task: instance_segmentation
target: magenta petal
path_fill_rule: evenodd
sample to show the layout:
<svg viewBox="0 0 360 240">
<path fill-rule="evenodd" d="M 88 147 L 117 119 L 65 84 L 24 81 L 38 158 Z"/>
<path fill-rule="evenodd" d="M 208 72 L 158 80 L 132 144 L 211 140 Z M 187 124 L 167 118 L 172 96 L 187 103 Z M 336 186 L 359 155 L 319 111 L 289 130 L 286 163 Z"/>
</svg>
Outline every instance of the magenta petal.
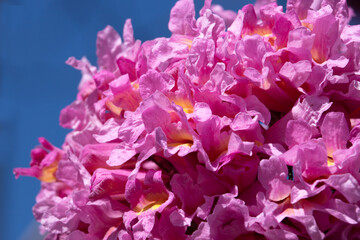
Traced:
<svg viewBox="0 0 360 240">
<path fill-rule="evenodd" d="M 257 156 L 255 155 L 251 157 L 245 156 L 240 153 L 234 153 L 223 156 L 220 160 L 221 165 L 218 171 L 218 176 L 222 178 L 226 183 L 234 184 L 239 192 L 242 192 L 254 183 L 256 179 L 258 167 L 258 163 L 259 161 Z"/>
<path fill-rule="evenodd" d="M 338 171 L 341 173 L 351 173 L 360 183 L 360 162 L 358 161 L 360 154 L 360 144 L 357 143 L 348 149 L 340 150 L 335 151 L 333 154 L 334 163 L 339 167 Z"/>
<path fill-rule="evenodd" d="M 34 166 L 30 168 L 16 168 L 13 170 L 13 174 L 14 172 L 16 178 L 18 178 L 20 176 L 30 176 L 38 178 L 41 176 L 42 172 L 41 168 L 38 167 L 38 166 Z"/>
<path fill-rule="evenodd" d="M 326 149 L 323 143 L 318 143 L 314 141 L 310 141 L 304 146 L 300 147 L 300 151 L 298 157 L 298 161 L 301 161 L 301 163 L 303 171 L 303 176 L 309 179 L 312 179 L 317 178 L 323 175 L 327 175 L 329 174 L 328 163 L 328 157 Z"/>
<path fill-rule="evenodd" d="M 67 239 L 68 240 L 86 239 L 89 240 L 95 240 L 98 238 L 92 235 L 88 234 L 87 234 L 79 230 L 76 230 L 71 233 L 66 237 Z M 57 236 L 56 238 L 58 238 Z"/>
<path fill-rule="evenodd" d="M 118 202 L 108 198 L 104 198 L 93 201 L 90 201 L 86 203 L 84 215 L 91 216 L 89 220 L 89 224 L 88 231 L 93 235 L 99 237 L 97 238 L 102 238 L 106 233 L 109 229 L 109 226 L 117 226 L 122 220 L 124 212 L 128 210 L 126 207 Z"/>
<path fill-rule="evenodd" d="M 44 148 L 45 149 L 50 151 L 55 149 L 55 148 L 47 139 L 43 137 L 39 137 L 38 140 L 39 142 Z"/>
<path fill-rule="evenodd" d="M 212 0 L 205 0 L 204 3 L 204 5 L 201 9 L 199 13 L 200 13 L 200 17 L 201 15 L 202 17 L 208 8 L 209 10 L 212 5 Z"/>
<path fill-rule="evenodd" d="M 261 71 L 263 67 L 262 60 L 263 56 L 264 56 L 268 49 L 266 48 L 268 47 L 261 36 L 257 35 L 250 36 L 246 35 L 237 45 L 237 49 L 235 50 L 237 55 L 246 65 L 246 67 L 251 67 L 259 71 Z"/>
<path fill-rule="evenodd" d="M 84 56 L 81 60 L 77 60 L 77 59 L 73 57 L 69 57 L 66 62 L 66 64 L 67 64 L 78 70 L 81 70 L 83 72 L 87 71 L 88 73 L 92 73 L 92 68 L 90 64 L 86 58 Z"/>
<path fill-rule="evenodd" d="M 124 221 L 127 228 L 131 227 L 131 229 L 134 235 L 135 239 L 145 239 L 151 236 L 151 232 L 155 226 L 157 213 L 160 214 L 167 209 L 174 199 L 173 193 L 168 191 L 164 185 L 161 174 L 161 171 L 155 171 L 151 170 L 147 172 L 143 183 L 136 179 L 136 175 L 131 175 L 126 185 L 125 196 L 130 205 L 133 210 L 124 215 Z M 132 221 L 137 218 L 138 221 Z"/>
<path fill-rule="evenodd" d="M 31 157 L 30 168 L 15 168 L 13 171 L 17 179 L 20 175 L 27 176 L 31 176 L 35 177 L 44 182 L 52 182 L 56 181 L 56 173 L 58 168 L 58 164 L 64 155 L 63 151 L 55 147 L 43 137 L 41 137 L 38 139 L 41 146 L 34 148 L 31 152 Z"/>
<path fill-rule="evenodd" d="M 79 217 L 78 212 L 71 209 L 72 206 L 66 201 L 63 201 L 66 199 L 62 199 L 64 200 L 60 201 L 52 208 L 43 215 L 40 222 L 48 232 L 50 229 L 52 233 L 60 233 L 64 231 L 70 232 L 76 229 L 77 226 L 79 222 Z"/>
<path fill-rule="evenodd" d="M 326 71 L 324 68 L 317 65 L 316 65 L 312 67 L 312 72 L 311 72 L 307 81 L 309 87 L 308 91 L 307 89 L 308 94 L 315 94 L 313 95 L 320 94 L 322 91 L 325 83 Z"/>
<path fill-rule="evenodd" d="M 355 145 L 358 141 L 359 143 L 360 137 L 360 124 L 359 124 L 355 126 L 351 129 L 350 134 L 350 142 Z"/>
<path fill-rule="evenodd" d="M 162 92 L 156 91 L 156 92 L 149 97 L 150 98 L 145 99 L 140 107 L 142 113 L 141 114 L 142 120 L 145 126 L 145 130 L 149 133 L 153 132 L 158 126 L 164 130 L 168 128 L 171 122 L 171 116 L 170 114 L 171 104 L 169 100 Z"/>
<path fill-rule="evenodd" d="M 307 199 L 317 195 L 322 192 L 326 189 L 326 185 L 317 186 L 318 182 L 315 181 L 313 184 L 309 184 L 305 182 L 305 181 L 301 176 L 301 172 L 297 169 L 295 167 L 294 174 L 297 177 L 296 182 L 292 188 L 290 197 L 291 199 L 291 203 L 294 204 L 298 202 L 303 199 Z"/>
<path fill-rule="evenodd" d="M 351 13 L 347 3 L 347 1 L 343 0 L 338 1 L 330 0 L 324 0 L 321 5 L 323 6 L 330 5 L 333 10 L 333 14 L 339 22 L 341 27 L 342 28 L 349 23 L 349 22 L 351 18 Z"/>
<path fill-rule="evenodd" d="M 244 35 L 249 34 L 250 36 L 253 30 L 254 30 L 256 26 L 257 18 L 255 10 L 253 5 L 251 4 L 246 4 L 241 10 L 243 13 L 243 20 L 242 18 L 243 23 L 242 32 L 240 32 Z"/>
<path fill-rule="evenodd" d="M 130 80 L 133 81 L 134 81 L 137 79 L 136 72 L 135 62 L 131 60 L 126 57 L 121 56 L 117 59 L 116 63 L 119 70 L 122 75 L 128 75 Z"/>
<path fill-rule="evenodd" d="M 264 236 L 268 239 L 287 240 L 298 240 L 298 236 L 296 234 L 289 231 L 283 230 L 273 229 L 269 229 L 264 232 Z"/>
<path fill-rule="evenodd" d="M 202 166 L 197 164 L 196 168 L 198 175 L 196 180 L 198 188 L 202 190 L 202 194 L 206 196 L 210 196 L 219 195 L 227 192 L 231 192 L 234 188 L 228 183 L 224 181 L 220 181 L 219 177 L 217 176 L 213 173 L 209 171 Z M 208 187 L 211 186 L 211 188 Z"/>
<path fill-rule="evenodd" d="M 197 230 L 188 238 L 191 240 L 204 240 L 211 239 L 210 234 L 210 227 L 208 223 L 209 222 L 201 222 Z"/>
</svg>

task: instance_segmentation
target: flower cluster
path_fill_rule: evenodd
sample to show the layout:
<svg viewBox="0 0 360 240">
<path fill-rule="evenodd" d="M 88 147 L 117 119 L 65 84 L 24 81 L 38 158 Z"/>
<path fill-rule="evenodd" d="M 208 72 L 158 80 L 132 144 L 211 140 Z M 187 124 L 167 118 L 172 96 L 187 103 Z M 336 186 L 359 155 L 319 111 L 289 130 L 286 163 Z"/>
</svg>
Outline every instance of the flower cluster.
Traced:
<svg viewBox="0 0 360 240">
<path fill-rule="evenodd" d="M 46 239 L 119 239 L 123 240 L 168 239 L 277 239 L 360 239 L 360 26 L 348 25 L 353 13 L 344 0 L 288 0 L 286 12 L 272 0 L 257 1 L 255 5 L 246 5 L 236 13 L 211 4 L 211 0 L 206 0 L 196 20 L 193 0 L 179 0 L 171 10 L 169 25 L 171 38 L 157 38 L 143 43 L 134 39 L 131 21 L 126 20 L 122 38 L 110 25 L 98 33 L 97 42 L 98 67 L 94 67 L 85 59 L 70 58 L 66 63 L 83 72 L 76 101 L 61 111 L 60 125 L 71 129 L 62 148 L 56 148 L 43 138 L 39 139 L 41 145 L 32 151 L 31 167 L 14 169 L 15 174 L 33 176 L 41 180 L 41 189 L 33 209 L 36 220 L 41 223 L 41 231 L 47 234 Z"/>
</svg>

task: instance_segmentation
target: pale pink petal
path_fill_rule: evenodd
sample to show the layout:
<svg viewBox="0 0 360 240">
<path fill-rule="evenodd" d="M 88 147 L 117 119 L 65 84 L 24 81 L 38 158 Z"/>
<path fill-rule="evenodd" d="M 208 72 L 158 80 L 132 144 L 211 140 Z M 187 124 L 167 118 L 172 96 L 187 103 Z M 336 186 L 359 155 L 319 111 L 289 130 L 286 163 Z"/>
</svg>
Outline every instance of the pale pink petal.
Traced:
<svg viewBox="0 0 360 240">
<path fill-rule="evenodd" d="M 304 121 L 299 119 L 300 120 L 291 120 L 287 123 L 285 137 L 285 141 L 289 148 L 293 147 L 295 145 L 299 144 L 304 143 L 310 140 L 312 136 L 312 131 L 309 125 Z"/>
<path fill-rule="evenodd" d="M 168 74 L 164 73 L 160 73 L 156 71 L 152 70 L 149 70 L 146 74 L 142 75 L 139 80 L 139 85 L 140 93 L 143 99 L 145 99 L 157 91 L 163 92 L 165 93 L 169 91 L 174 87 L 175 83 L 174 79 Z"/>
<path fill-rule="evenodd" d="M 118 133 L 118 137 L 122 140 L 128 143 L 133 143 L 137 141 L 139 137 L 145 130 L 145 129 L 141 116 L 141 112 L 139 108 L 134 112 L 125 112 L 124 116 L 125 118 L 124 122 L 116 129 L 113 129 L 119 132 Z"/>
<path fill-rule="evenodd" d="M 268 196 L 270 200 L 275 201 L 280 201 L 284 199 L 290 195 L 291 188 L 293 183 L 287 179 L 288 174 L 288 170 L 284 162 L 276 158 L 271 158 L 268 160 L 262 160 L 260 163 L 258 173 L 258 179 L 260 182 L 268 192 Z"/>
<path fill-rule="evenodd" d="M 170 18 L 168 26 L 170 31 L 175 34 L 192 35 L 194 35 L 193 36 L 197 34 L 196 28 L 195 13 L 195 9 L 194 5 L 193 0 L 179 0 L 172 9 L 170 14 Z"/>
<path fill-rule="evenodd" d="M 132 26 L 131 19 L 127 19 L 125 22 L 123 30 L 123 34 L 124 44 L 126 45 L 130 45 L 134 43 L 135 42 L 134 37 L 133 27 Z"/>
<path fill-rule="evenodd" d="M 223 34 L 225 30 L 225 23 L 223 19 L 219 16 L 215 14 L 214 15 L 210 9 L 209 9 L 205 11 L 204 15 L 198 18 L 196 24 L 198 28 L 198 30 L 205 38 L 209 38 L 213 39 L 215 43 L 221 34 Z"/>
<path fill-rule="evenodd" d="M 210 228 L 210 234 L 211 238 L 216 239 L 233 239 L 244 234 L 248 233 L 246 221 L 248 220 L 249 216 L 248 209 L 244 202 L 238 199 L 233 198 L 230 194 L 223 194 L 219 199 L 216 205 L 212 214 L 208 216 L 208 221 Z"/>
<path fill-rule="evenodd" d="M 116 61 L 122 51 L 121 45 L 122 41 L 119 34 L 110 26 L 107 26 L 106 28 L 98 33 L 96 44 L 97 48 L 96 52 L 98 59 L 98 63 L 99 67 L 100 67 L 111 72 L 115 72 L 117 68 Z"/>
<path fill-rule="evenodd" d="M 317 18 L 314 24 L 313 31 L 315 37 L 313 47 L 311 52 L 313 57 L 316 62 L 321 63 L 325 61 L 330 57 L 331 49 L 337 40 L 339 29 L 339 25 L 335 17 L 331 14 Z"/>
<path fill-rule="evenodd" d="M 111 118 L 105 122 L 103 126 L 102 125 L 98 133 L 94 134 L 94 138 L 95 138 L 97 142 L 102 143 L 110 142 L 118 139 L 119 138 L 119 134 L 118 132 L 122 121 L 119 120 L 114 118 Z"/>
<path fill-rule="evenodd" d="M 243 29 L 244 21 L 243 23 L 244 17 L 244 13 L 240 10 L 239 10 L 235 18 L 230 26 L 229 26 L 227 30 L 233 34 L 237 40 L 241 35 L 242 29 Z"/>
<path fill-rule="evenodd" d="M 170 182 L 173 193 L 180 199 L 181 203 L 181 209 L 182 209 L 189 215 L 190 215 L 195 212 L 199 206 L 203 204 L 205 200 L 201 191 L 199 191 L 199 187 L 197 185 L 191 178 L 188 174 L 175 174 Z"/>
<path fill-rule="evenodd" d="M 159 38 L 154 40 L 154 44 L 150 50 L 150 53 L 148 57 L 148 63 L 149 67 L 159 71 L 164 71 L 168 68 L 171 68 L 172 65 L 181 60 L 186 58 L 186 55 L 189 50 L 187 45 L 182 43 L 171 42 L 167 39 L 163 38 Z M 183 0 L 186 1 L 188 0 Z"/>
<path fill-rule="evenodd" d="M 214 64 L 215 44 L 213 40 L 204 38 L 195 38 L 192 43 L 190 50 L 189 55 L 186 60 L 186 67 L 190 74 L 199 76 L 201 83 L 207 80 L 212 69 Z"/>
<path fill-rule="evenodd" d="M 204 122 L 210 119 L 212 115 L 212 112 L 208 104 L 203 102 L 197 102 L 194 107 L 194 111 L 191 115 L 191 117 L 197 121 L 202 122 Z"/>
<path fill-rule="evenodd" d="M 85 146 L 82 150 L 80 155 L 79 160 L 84 166 L 91 175 L 96 169 L 101 168 L 110 168 L 110 167 L 106 162 L 109 158 L 111 153 L 113 150 L 118 144 L 114 143 L 104 143 L 100 144 L 89 144 Z"/>
<path fill-rule="evenodd" d="M 314 0 L 288 0 L 287 3 L 286 7 L 287 11 L 295 10 L 298 15 L 300 19 L 302 19 L 306 18 L 311 5 L 313 1 Z"/>
<path fill-rule="evenodd" d="M 289 80 L 294 87 L 300 87 L 302 84 L 306 82 L 311 72 L 311 64 L 309 61 L 303 60 L 305 61 L 300 61 L 296 63 L 292 63 L 288 62 L 285 63 L 280 70 L 279 74 Z"/>
<path fill-rule="evenodd" d="M 300 27 L 290 31 L 289 34 L 288 38 L 287 47 L 302 48 L 306 49 L 311 50 L 314 40 L 314 35 L 308 28 L 304 27 Z"/>
<path fill-rule="evenodd" d="M 238 134 L 243 140 L 247 141 L 251 141 L 263 143 L 264 141 L 264 137 L 262 133 L 262 128 L 260 124 L 259 123 L 258 116 L 253 117 L 247 113 L 239 112 L 235 117 L 233 121 L 230 125 L 230 128 Z"/>
<path fill-rule="evenodd" d="M 241 153 L 250 156 L 252 155 L 252 151 L 254 144 L 253 142 L 246 142 L 242 141 L 240 137 L 234 133 L 231 133 L 228 145 L 228 149 L 227 154 L 236 153 Z"/>
<path fill-rule="evenodd" d="M 220 94 L 224 94 L 225 91 L 235 85 L 235 80 L 229 73 L 225 71 L 225 65 L 220 63 L 219 63 L 217 64 L 216 64 L 213 70 L 210 75 L 210 80 L 206 82 L 206 83 L 203 88 L 207 90 L 217 92 Z"/>
<path fill-rule="evenodd" d="M 288 12 L 287 15 L 278 16 L 273 27 L 272 32 L 276 38 L 275 41 L 274 45 L 278 48 L 282 48 L 286 46 L 288 41 L 288 36 L 290 31 L 293 30 L 294 27 L 292 23 L 288 18 L 287 18 Z"/>
<path fill-rule="evenodd" d="M 345 173 L 347 174 L 335 175 L 331 175 L 328 179 L 324 181 L 325 183 L 338 191 L 351 203 L 357 203 L 360 199 L 360 186 L 358 182 L 350 173 Z"/>
<path fill-rule="evenodd" d="M 110 166 L 120 166 L 122 165 L 131 159 L 137 152 L 136 148 L 131 144 L 123 143 L 118 144 L 117 147 L 112 150 L 108 160 L 105 162 Z"/>
<path fill-rule="evenodd" d="M 224 10 L 222 6 L 220 5 L 215 4 L 211 6 L 212 13 L 213 12 L 218 15 L 222 18 L 223 18 L 224 22 L 225 22 L 225 26 L 228 27 L 232 24 L 235 19 L 237 15 L 236 12 L 235 12 L 231 10 Z"/>
<path fill-rule="evenodd" d="M 86 117 L 85 115 L 86 113 L 86 104 L 82 101 L 76 101 L 72 103 L 72 104 L 61 110 L 60 117 L 60 125 L 65 128 L 76 129 L 82 129 L 86 123 L 84 122 Z"/>
<path fill-rule="evenodd" d="M 339 149 L 345 149 L 350 136 L 349 135 L 349 129 L 347 121 L 344 115 L 344 113 L 340 112 L 329 112 L 329 113 L 325 115 L 325 117 L 321 126 L 321 129 L 322 137 L 324 141 L 328 151 L 331 154 L 335 151 Z"/>
</svg>

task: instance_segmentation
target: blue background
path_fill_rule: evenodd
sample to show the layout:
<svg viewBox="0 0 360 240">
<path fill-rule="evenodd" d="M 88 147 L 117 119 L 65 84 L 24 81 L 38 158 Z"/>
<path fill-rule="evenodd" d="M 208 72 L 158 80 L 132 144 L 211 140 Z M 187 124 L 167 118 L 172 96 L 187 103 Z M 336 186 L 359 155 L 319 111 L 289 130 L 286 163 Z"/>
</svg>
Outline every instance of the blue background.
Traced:
<svg viewBox="0 0 360 240">
<path fill-rule="evenodd" d="M 74 100 L 77 92 L 77 86 L 81 77 L 80 72 L 64 64 L 68 57 L 73 56 L 79 59 L 83 56 L 87 56 L 91 63 L 96 65 L 95 44 L 97 32 L 101 30 L 107 25 L 112 25 L 120 34 L 126 18 L 131 18 L 135 34 L 135 38 L 143 41 L 163 36 L 170 36 L 167 26 L 171 7 L 175 4 L 176 0 L 135 0 L 131 1 L 109 0 L 10 0 L 6 1 L 0 0 L 0 194 L 0 239 L 36 239 L 36 224 L 33 219 L 32 210 L 39 187 L 38 179 L 22 177 L 16 181 L 11 171 L 15 167 L 27 167 L 30 160 L 30 150 L 37 145 L 37 137 L 44 136 L 56 146 L 61 146 L 68 130 L 62 129 L 58 123 L 59 111 Z M 237 10 L 250 1 L 214 1 L 212 3 L 221 3 L 225 9 Z M 203 0 L 195 0 L 197 11 L 202 7 Z"/>
</svg>

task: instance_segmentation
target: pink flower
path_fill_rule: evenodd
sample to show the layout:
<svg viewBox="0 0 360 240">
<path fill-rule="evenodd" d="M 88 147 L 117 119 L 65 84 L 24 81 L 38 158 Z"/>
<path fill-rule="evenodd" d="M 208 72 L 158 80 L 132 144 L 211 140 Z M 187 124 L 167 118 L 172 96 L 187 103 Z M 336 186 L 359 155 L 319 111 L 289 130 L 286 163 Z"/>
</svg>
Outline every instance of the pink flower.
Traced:
<svg viewBox="0 0 360 240">
<path fill-rule="evenodd" d="M 358 239 L 360 226 L 360 65 L 359 61 L 360 27 L 348 25 L 351 15 L 345 1 L 315 0 L 288 0 L 286 12 L 272 0 L 261 0 L 245 6 L 236 13 L 211 4 L 212 0 L 205 0 L 197 20 L 193 0 L 179 0 L 172 9 L 168 26 L 171 33 L 169 38 L 161 37 L 142 43 L 134 38 L 133 28 L 130 20 L 126 20 L 122 38 L 110 25 L 98 33 L 97 44 L 98 67 L 94 67 L 85 59 L 68 58 L 67 63 L 82 72 L 78 95 L 75 101 L 60 112 L 60 125 L 73 130 L 67 136 L 61 149 L 55 148 L 43 138 L 38 139 L 41 145 L 32 151 L 30 169 L 14 168 L 15 175 L 35 176 L 43 182 L 33 210 L 34 215 L 49 239 L 260 239 Z"/>
</svg>

